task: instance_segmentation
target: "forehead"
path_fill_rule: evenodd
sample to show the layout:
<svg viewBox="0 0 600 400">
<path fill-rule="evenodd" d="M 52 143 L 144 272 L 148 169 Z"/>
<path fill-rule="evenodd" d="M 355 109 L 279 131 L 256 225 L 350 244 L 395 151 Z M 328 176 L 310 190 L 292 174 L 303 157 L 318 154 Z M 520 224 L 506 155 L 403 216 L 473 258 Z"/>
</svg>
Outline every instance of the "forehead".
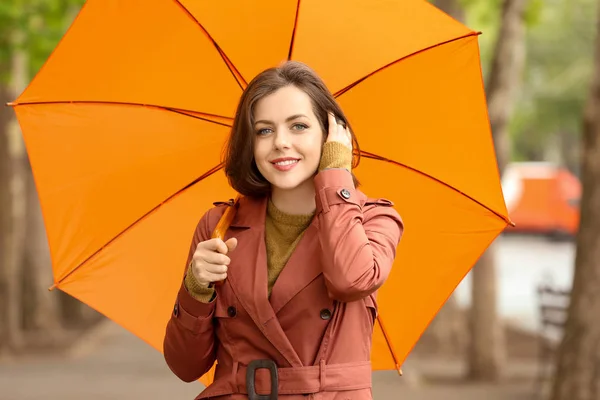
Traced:
<svg viewBox="0 0 600 400">
<path fill-rule="evenodd" d="M 297 114 L 303 114 L 308 116 L 314 118 L 314 114 L 312 108 L 312 102 L 309 96 L 303 91 L 293 86 L 286 86 L 267 96 L 258 101 L 255 108 L 254 116 L 256 120 L 266 119 L 275 121 L 284 120 L 289 116 Z"/>
</svg>

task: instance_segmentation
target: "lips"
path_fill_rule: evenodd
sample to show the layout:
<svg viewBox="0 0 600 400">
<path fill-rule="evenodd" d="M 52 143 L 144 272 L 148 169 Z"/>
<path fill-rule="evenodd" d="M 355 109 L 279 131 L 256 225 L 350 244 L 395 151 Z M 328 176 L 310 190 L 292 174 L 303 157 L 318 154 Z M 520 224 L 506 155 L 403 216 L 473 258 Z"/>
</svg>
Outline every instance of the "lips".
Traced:
<svg viewBox="0 0 600 400">
<path fill-rule="evenodd" d="M 289 158 L 279 158 L 271 161 L 272 164 L 277 165 L 285 166 L 286 165 L 292 165 L 298 162 L 300 160 L 296 158 L 291 158 L 287 157 Z"/>
<path fill-rule="evenodd" d="M 288 171 L 295 167 L 298 163 L 300 159 L 287 157 L 285 158 L 279 158 L 271 161 L 275 169 L 284 172 L 284 171 Z"/>
</svg>

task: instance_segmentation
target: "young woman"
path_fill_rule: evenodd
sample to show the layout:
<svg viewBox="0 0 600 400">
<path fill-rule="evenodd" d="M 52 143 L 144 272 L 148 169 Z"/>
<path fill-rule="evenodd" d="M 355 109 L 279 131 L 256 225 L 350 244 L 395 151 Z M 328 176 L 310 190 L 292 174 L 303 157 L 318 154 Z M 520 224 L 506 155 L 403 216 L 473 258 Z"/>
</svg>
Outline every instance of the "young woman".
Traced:
<svg viewBox="0 0 600 400">
<path fill-rule="evenodd" d="M 403 228 L 401 219 L 388 200 L 369 198 L 359 191 L 353 174 L 353 148 L 358 149 L 357 141 L 340 107 L 319 77 L 309 67 L 297 62 L 287 62 L 279 67 L 264 71 L 250 83 L 241 98 L 233 125 L 225 162 L 225 171 L 232 187 L 243 196 L 224 241 L 210 238 L 212 231 L 229 204 L 218 205 L 208 211 L 199 222 L 191 243 L 186 273 L 164 338 L 164 356 L 171 370 L 182 380 L 189 382 L 199 379 L 217 361 L 214 382 L 199 395 L 198 399 L 290 399 L 355 400 L 372 399 L 370 354 L 372 333 L 376 315 L 376 293 L 389 275 Z"/>
</svg>

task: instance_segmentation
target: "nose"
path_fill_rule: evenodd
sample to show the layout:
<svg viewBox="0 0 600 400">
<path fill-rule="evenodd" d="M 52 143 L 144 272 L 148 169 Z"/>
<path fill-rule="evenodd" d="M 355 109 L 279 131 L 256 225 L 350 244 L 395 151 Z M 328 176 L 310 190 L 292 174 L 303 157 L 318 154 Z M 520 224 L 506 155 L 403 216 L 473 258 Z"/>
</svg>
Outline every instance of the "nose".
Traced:
<svg viewBox="0 0 600 400">
<path fill-rule="evenodd" d="M 285 149 L 290 147 L 290 133 L 286 131 L 288 130 L 286 129 L 278 129 L 274 136 L 274 145 L 275 149 Z"/>
</svg>

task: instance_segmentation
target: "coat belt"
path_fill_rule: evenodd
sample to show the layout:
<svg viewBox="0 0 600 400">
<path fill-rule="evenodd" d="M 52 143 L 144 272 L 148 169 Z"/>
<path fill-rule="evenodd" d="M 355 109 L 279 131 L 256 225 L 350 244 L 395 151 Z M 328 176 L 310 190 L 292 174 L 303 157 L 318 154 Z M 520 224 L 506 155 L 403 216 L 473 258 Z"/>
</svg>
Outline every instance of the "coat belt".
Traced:
<svg viewBox="0 0 600 400">
<path fill-rule="evenodd" d="M 319 365 L 298 367 L 278 368 L 278 386 L 279 394 L 307 394 L 328 391 L 336 391 L 355 390 L 371 388 L 372 382 L 372 371 L 370 361 L 333 364 L 327 364 L 322 360 Z M 263 369 L 256 370 L 255 381 L 256 393 L 261 394 L 269 394 L 271 385 L 270 371 Z M 246 367 L 241 365 L 237 368 L 236 379 L 238 393 L 247 394 L 246 383 Z"/>
</svg>

